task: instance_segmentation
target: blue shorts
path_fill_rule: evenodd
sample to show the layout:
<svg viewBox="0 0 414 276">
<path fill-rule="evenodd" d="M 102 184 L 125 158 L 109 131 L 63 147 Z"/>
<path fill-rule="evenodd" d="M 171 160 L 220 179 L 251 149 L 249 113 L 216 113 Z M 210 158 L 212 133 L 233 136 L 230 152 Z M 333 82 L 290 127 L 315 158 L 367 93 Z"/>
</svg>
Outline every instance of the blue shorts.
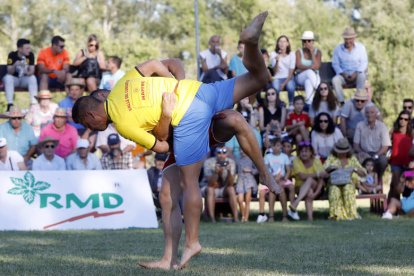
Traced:
<svg viewBox="0 0 414 276">
<path fill-rule="evenodd" d="M 406 213 L 407 213 L 414 209 L 414 199 L 411 197 L 403 197 L 401 200 L 401 208 L 405 214 Z"/>
<path fill-rule="evenodd" d="M 209 84 L 202 84 L 196 94 L 190 106 L 178 125 L 174 129 L 173 133 L 174 139 L 174 153 L 177 165 L 182 166 L 193 164 L 205 158 L 209 150 L 209 134 L 208 130 L 211 123 L 211 120 L 215 113 L 233 107 L 233 99 L 235 78 Z"/>
</svg>

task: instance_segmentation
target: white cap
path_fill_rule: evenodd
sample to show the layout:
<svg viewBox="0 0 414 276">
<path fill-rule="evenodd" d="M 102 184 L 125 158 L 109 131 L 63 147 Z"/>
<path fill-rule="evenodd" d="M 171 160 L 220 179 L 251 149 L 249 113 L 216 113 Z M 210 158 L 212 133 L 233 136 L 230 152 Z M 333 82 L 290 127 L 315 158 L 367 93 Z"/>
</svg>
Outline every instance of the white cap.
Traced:
<svg viewBox="0 0 414 276">
<path fill-rule="evenodd" d="M 0 139 L 0 147 L 3 147 L 7 145 L 7 141 L 6 138 L 2 137 Z"/>
<path fill-rule="evenodd" d="M 314 40 L 314 33 L 311 31 L 305 31 L 302 35 L 301 40 Z"/>
<path fill-rule="evenodd" d="M 77 148 L 88 148 L 89 146 L 89 141 L 86 139 L 78 139 L 77 144 Z"/>
</svg>

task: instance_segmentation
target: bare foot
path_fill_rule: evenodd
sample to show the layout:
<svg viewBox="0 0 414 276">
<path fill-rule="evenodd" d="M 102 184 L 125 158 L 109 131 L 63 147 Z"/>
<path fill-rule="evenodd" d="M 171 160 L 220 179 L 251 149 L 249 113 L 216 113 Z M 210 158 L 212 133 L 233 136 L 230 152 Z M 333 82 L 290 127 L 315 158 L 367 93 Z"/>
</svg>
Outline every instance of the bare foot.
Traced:
<svg viewBox="0 0 414 276">
<path fill-rule="evenodd" d="M 258 44 L 260 35 L 262 28 L 267 16 L 268 16 L 268 13 L 269 12 L 265 11 L 256 16 L 252 21 L 249 26 L 246 27 L 240 34 L 240 39 L 243 43 Z"/>
<path fill-rule="evenodd" d="M 171 268 L 171 263 L 168 261 L 164 260 L 160 260 L 158 261 L 146 262 L 142 262 L 138 263 L 139 266 L 143 268 L 150 269 L 155 269 L 170 270 Z"/>
<path fill-rule="evenodd" d="M 197 243 L 191 246 L 185 246 L 184 251 L 182 255 L 181 261 L 178 267 L 178 269 L 182 269 L 186 267 L 191 258 L 197 255 L 201 252 L 202 248 L 200 244 L 197 241 Z"/>
</svg>

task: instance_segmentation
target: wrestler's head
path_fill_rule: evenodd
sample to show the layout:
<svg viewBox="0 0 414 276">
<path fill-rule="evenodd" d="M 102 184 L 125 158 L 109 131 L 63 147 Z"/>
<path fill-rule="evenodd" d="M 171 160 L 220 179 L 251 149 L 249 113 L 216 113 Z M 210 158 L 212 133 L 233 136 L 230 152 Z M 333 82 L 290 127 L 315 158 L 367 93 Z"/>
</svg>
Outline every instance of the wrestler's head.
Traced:
<svg viewBox="0 0 414 276">
<path fill-rule="evenodd" d="M 72 117 L 75 122 L 79 123 L 92 130 L 97 130 L 101 131 L 106 129 L 110 121 L 105 111 L 104 106 L 104 101 L 103 101 L 91 96 L 83 96 L 76 101 L 72 109 Z"/>
</svg>

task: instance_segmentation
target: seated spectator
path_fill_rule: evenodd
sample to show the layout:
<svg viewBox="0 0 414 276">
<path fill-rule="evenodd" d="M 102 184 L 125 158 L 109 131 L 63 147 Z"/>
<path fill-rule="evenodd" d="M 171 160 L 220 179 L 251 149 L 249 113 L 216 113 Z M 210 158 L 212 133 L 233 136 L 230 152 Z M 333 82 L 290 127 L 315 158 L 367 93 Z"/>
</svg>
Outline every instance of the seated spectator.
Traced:
<svg viewBox="0 0 414 276">
<path fill-rule="evenodd" d="M 237 179 L 236 188 L 237 198 L 242 218 L 241 222 L 247 222 L 249 219 L 250 209 L 250 205 L 252 194 L 257 194 L 257 183 L 255 177 L 254 177 L 258 172 L 251 159 L 241 150 L 240 152 L 241 156 L 237 163 Z"/>
<path fill-rule="evenodd" d="M 414 121 L 413 114 L 414 108 L 414 100 L 412 99 L 407 98 L 403 100 L 403 110 L 408 111 L 410 114 L 411 120 L 411 124 L 412 130 L 414 131 Z M 413 137 L 414 136 L 414 132 L 413 131 Z"/>
<path fill-rule="evenodd" d="M 382 189 L 381 185 L 379 183 L 378 178 L 378 174 L 375 169 L 375 163 L 374 159 L 370 158 L 366 158 L 362 164 L 363 168 L 366 170 L 367 174 L 365 178 L 361 178 L 359 182 L 359 193 L 362 194 L 376 194 L 376 193 L 381 191 Z"/>
<path fill-rule="evenodd" d="M 95 34 L 88 35 L 87 44 L 87 48 L 81 49 L 77 54 L 73 62 L 73 66 L 78 66 L 78 74 L 74 77 L 84 79 L 86 83 L 87 91 L 91 92 L 97 89 L 101 76 L 101 70 L 106 70 L 106 66 L 105 59 L 103 52 L 99 50 L 99 40 Z"/>
<path fill-rule="evenodd" d="M 412 216 L 414 215 L 414 171 L 405 171 L 402 175 L 400 182 L 399 189 L 402 194 L 401 200 L 395 198 L 391 198 L 386 212 L 382 216 L 383 219 L 393 219 L 393 215 L 394 216 L 398 215 L 399 211 L 401 211 L 405 214 Z"/>
<path fill-rule="evenodd" d="M 251 126 L 254 128 L 257 126 L 257 120 L 256 111 L 253 106 L 254 105 L 250 104 L 249 99 L 247 96 L 246 98 L 244 98 L 238 103 L 237 104 L 236 111 L 237 111 L 243 115 L 243 116 L 249 124 Z"/>
<path fill-rule="evenodd" d="M 37 61 L 40 78 L 40 90 L 46 90 L 55 89 L 64 90 L 64 85 L 66 81 L 66 75 L 69 71 L 69 65 L 70 61 L 68 52 L 64 49 L 65 45 L 65 41 L 62 37 L 58 36 L 54 36 L 51 41 L 51 47 L 44 48 L 40 50 Z"/>
<path fill-rule="evenodd" d="M 120 139 L 120 147 L 123 153 L 127 153 L 133 151 L 136 145 L 135 143 L 119 135 L 115 128 L 113 124 L 109 124 L 107 128 L 103 131 L 99 131 L 97 134 L 97 138 L 95 146 L 98 150 L 99 148 L 103 154 L 109 152 L 110 148 L 107 143 L 109 135 L 114 134 L 118 134 Z"/>
<path fill-rule="evenodd" d="M 16 151 L 23 156 L 25 164 L 30 168 L 30 162 L 31 157 L 35 154 L 36 150 L 37 139 L 32 128 L 28 123 L 24 122 L 24 115 L 20 109 L 16 106 L 12 106 L 7 114 L 9 121 L 0 124 L 0 137 L 4 137 L 8 142 L 8 149 Z"/>
<path fill-rule="evenodd" d="M 234 181 L 236 170 L 235 162 L 231 159 L 227 157 L 227 149 L 224 147 L 216 147 L 216 157 L 208 158 L 204 163 L 204 177 L 203 182 L 208 184 L 206 188 L 202 190 L 207 199 L 208 210 L 211 221 L 215 223 L 215 208 L 216 198 L 222 198 L 224 197 L 229 199 L 234 221 L 238 221 L 237 199 L 234 185 Z"/>
<path fill-rule="evenodd" d="M 304 141 L 299 143 L 298 154 L 298 158 L 294 158 L 293 165 L 292 174 L 295 180 L 295 188 L 297 196 L 294 202 L 289 206 L 288 215 L 290 217 L 294 220 L 301 220 L 297 212 L 297 208 L 301 200 L 305 199 L 305 205 L 309 222 L 313 220 L 313 200 L 321 194 L 324 184 L 324 178 L 327 176 L 319 159 L 314 156 L 313 149 L 309 141 Z"/>
<path fill-rule="evenodd" d="M 59 107 L 65 109 L 68 117 L 68 123 L 74 127 L 75 127 L 77 131 L 79 136 L 82 136 L 86 129 L 82 124 L 78 124 L 73 121 L 72 116 L 72 110 L 73 106 L 77 99 L 81 97 L 83 95 L 84 91 L 84 85 L 85 87 L 83 80 L 78 78 L 71 78 L 69 82 L 66 85 L 66 86 L 68 90 L 68 95 L 58 103 Z"/>
<path fill-rule="evenodd" d="M 21 170 L 27 170 L 23 157 L 16 151 L 10 150 L 8 150 L 6 138 L 2 137 L 0 139 L 0 170 L 14 171 Z"/>
<path fill-rule="evenodd" d="M 120 80 L 125 74 L 125 72 L 121 70 L 120 69 L 122 63 L 122 59 L 117 56 L 110 56 L 108 59 L 107 65 L 106 69 L 109 71 L 103 73 L 102 76 L 101 83 L 100 81 L 99 89 L 112 90 L 112 89 L 119 79 Z M 91 92 L 94 90 L 87 90 Z"/>
<path fill-rule="evenodd" d="M 329 155 L 336 142 L 340 140 L 343 136 L 341 132 L 335 125 L 332 119 L 328 113 L 323 112 L 318 114 L 315 119 L 315 123 L 311 135 L 312 146 L 315 153 L 322 160 L 320 161 L 325 161 Z"/>
<path fill-rule="evenodd" d="M 352 144 L 357 124 L 365 119 L 365 108 L 368 102 L 368 96 L 365 90 L 357 90 L 352 99 L 346 101 L 343 107 L 342 106 L 340 121 L 340 126 L 343 136 L 347 138 Z"/>
<path fill-rule="evenodd" d="M 57 104 L 51 101 L 52 95 L 49 90 L 41 90 L 35 97 L 39 103 L 31 105 L 29 111 L 26 116 L 27 123 L 31 125 L 33 129 L 35 135 L 37 138 L 40 134 L 40 130 L 45 126 L 53 121 L 53 116 L 58 106 Z"/>
<path fill-rule="evenodd" d="M 212 35 L 209 40 L 209 48 L 201 52 L 200 51 L 200 55 L 202 73 L 199 79 L 204 83 L 211 83 L 222 80 L 227 79 L 227 72 L 228 68 L 227 59 L 227 53 L 220 48 L 221 41 L 221 37 L 217 35 Z"/>
<path fill-rule="evenodd" d="M 335 125 L 337 124 L 337 118 L 339 109 L 337 104 L 337 100 L 335 95 L 328 84 L 323 81 L 316 90 L 312 103 L 309 107 L 309 115 L 312 125 L 314 125 L 314 119 L 319 113 L 324 112 L 328 113 L 332 119 Z"/>
<path fill-rule="evenodd" d="M 273 76 L 274 74 L 273 69 L 270 62 L 270 56 L 267 50 L 268 49 L 262 48 L 261 50 L 262 56 L 264 60 L 265 64 L 268 69 L 270 76 Z"/>
<path fill-rule="evenodd" d="M 333 85 L 337 98 L 341 105 L 343 105 L 345 101 L 343 90 L 343 84 L 356 84 L 357 90 L 365 88 L 366 75 L 368 66 L 368 59 L 365 47 L 364 45 L 354 41 L 357 35 L 352 27 L 346 27 L 342 35 L 344 39 L 344 43 L 339 45 L 334 49 L 332 61 L 332 66 L 336 72 L 336 76 L 332 80 Z"/>
<path fill-rule="evenodd" d="M 168 155 L 164 153 L 159 153 L 155 154 L 155 166 L 153 166 L 147 170 L 147 173 L 150 186 L 152 191 L 152 195 L 154 203 L 157 209 L 161 208 L 159 196 L 161 189 L 162 178 L 164 165 Z"/>
<path fill-rule="evenodd" d="M 308 128 L 310 127 L 310 120 L 307 112 L 304 111 L 305 100 L 304 100 L 303 96 L 299 95 L 300 96 L 295 96 L 294 101 L 294 110 L 290 113 L 288 115 L 286 122 L 286 129 L 289 135 L 295 138 L 296 144 L 303 140 L 309 141 L 309 132 Z"/>
<path fill-rule="evenodd" d="M 38 87 L 37 80 L 35 76 L 34 55 L 31 50 L 30 40 L 22 38 L 17 41 L 17 51 L 10 52 L 8 56 L 7 65 L 7 74 L 3 77 L 4 87 L 7 103 L 7 111 L 9 111 L 11 106 L 13 106 L 14 91 L 15 87 L 21 87 L 28 88 L 30 95 L 30 103 L 35 105 L 36 101 L 35 97 L 38 91 Z"/>
<path fill-rule="evenodd" d="M 40 140 L 39 145 L 39 149 L 41 153 L 33 162 L 33 170 L 66 170 L 66 165 L 64 159 L 55 154 L 56 148 L 60 141 L 53 138 L 54 137 L 47 136 Z"/>
<path fill-rule="evenodd" d="M 77 144 L 77 151 L 69 155 L 66 160 L 66 170 L 103 170 L 99 159 L 95 154 L 89 152 L 89 141 L 86 139 L 78 139 Z"/>
<path fill-rule="evenodd" d="M 53 122 L 49 124 L 42 128 L 40 133 L 39 140 L 43 140 L 47 136 L 51 137 L 59 141 L 56 148 L 56 154 L 61 157 L 65 158 L 73 152 L 76 148 L 78 137 L 76 129 L 67 122 L 67 115 L 66 110 L 62 108 L 57 108 L 53 117 Z"/>
<path fill-rule="evenodd" d="M 132 154 L 129 152 L 124 153 L 121 149 L 121 142 L 120 137 L 117 133 L 113 133 L 108 136 L 107 143 L 109 151 L 102 156 L 101 160 L 102 168 L 105 170 L 123 170 L 132 169 Z"/>
<path fill-rule="evenodd" d="M 278 138 L 278 139 L 282 138 L 283 133 L 279 123 L 277 120 L 271 120 L 268 125 L 267 124 L 266 130 L 263 135 L 263 144 L 265 148 L 265 153 L 271 153 L 272 151 L 271 141 L 274 139 Z M 286 132 L 285 135 L 287 135 Z"/>
<path fill-rule="evenodd" d="M 243 63 L 244 45 L 240 40 L 237 47 L 238 53 L 232 56 L 231 60 L 230 58 L 229 71 L 231 72 L 231 76 L 234 77 L 239 76 L 247 72 L 247 70 Z"/>
<path fill-rule="evenodd" d="M 295 67 L 295 54 L 291 51 L 291 47 L 290 42 L 288 37 L 284 35 L 277 38 L 276 44 L 275 51 L 270 54 L 270 63 L 274 72 L 272 84 L 276 91 L 279 93 L 286 90 L 288 92 L 289 106 L 289 110 L 293 110 L 293 102 L 295 91 L 294 71 Z"/>
<path fill-rule="evenodd" d="M 378 110 L 374 105 L 370 105 L 365 110 L 366 121 L 359 122 L 356 128 L 354 139 L 354 149 L 361 164 L 366 158 L 370 157 L 375 160 L 376 170 L 381 178 L 389 161 L 386 156 L 388 149 L 391 145 L 391 141 L 389 136 L 389 132 L 385 124 L 377 119 Z"/>
<path fill-rule="evenodd" d="M 329 219 L 338 220 L 351 220 L 361 218 L 357 212 L 356 204 L 355 185 L 358 181 L 358 176 L 352 176 L 353 172 L 362 177 L 366 176 L 366 172 L 352 153 L 352 149 L 347 139 L 343 138 L 336 143 L 331 154 L 326 161 L 324 165 L 326 173 L 330 175 L 328 183 L 329 190 L 328 194 L 329 204 Z"/>
<path fill-rule="evenodd" d="M 305 31 L 302 36 L 302 47 L 296 51 L 296 75 L 295 80 L 298 85 L 304 86 L 306 98 L 305 102 L 309 105 L 312 103 L 314 95 L 314 91 L 318 86 L 320 82 L 319 71 L 321 64 L 321 60 L 322 54 L 320 50 L 314 47 L 314 33 L 311 31 Z"/>
<path fill-rule="evenodd" d="M 391 147 L 391 156 L 389 160 L 391 167 L 392 178 L 389 192 L 388 197 L 400 198 L 400 195 L 397 190 L 400 180 L 401 174 L 408 168 L 409 164 L 413 159 L 409 154 L 412 143 L 413 135 L 412 127 L 410 123 L 411 119 L 411 114 L 408 110 L 404 110 L 399 113 L 396 121 L 394 123 L 391 135 L 392 146 Z"/>
<path fill-rule="evenodd" d="M 292 164 L 293 164 L 293 160 L 297 157 L 296 156 L 292 154 L 294 150 L 293 148 L 292 139 L 289 137 L 284 137 L 282 140 L 283 153 L 284 153 L 288 156 L 291 163 Z"/>
<path fill-rule="evenodd" d="M 259 107 L 258 111 L 259 113 L 259 128 L 261 132 L 265 131 L 269 123 L 273 120 L 278 121 L 280 130 L 284 129 L 286 121 L 286 110 L 284 102 L 280 100 L 279 96 L 276 91 L 273 87 L 269 87 L 266 92 L 266 96 L 263 105 Z"/>
</svg>

